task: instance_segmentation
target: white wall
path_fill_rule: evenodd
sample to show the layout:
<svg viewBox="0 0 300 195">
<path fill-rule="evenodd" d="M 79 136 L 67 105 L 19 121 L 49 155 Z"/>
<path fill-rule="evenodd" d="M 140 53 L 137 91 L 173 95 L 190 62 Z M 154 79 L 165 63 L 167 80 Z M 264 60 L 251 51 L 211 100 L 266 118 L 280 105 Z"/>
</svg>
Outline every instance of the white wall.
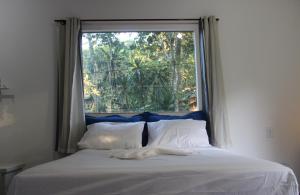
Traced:
<svg viewBox="0 0 300 195">
<path fill-rule="evenodd" d="M 55 28 L 54 19 L 60 19 L 69 16 L 77 16 L 83 18 L 194 18 L 207 15 L 216 15 L 221 19 L 219 24 L 221 51 L 223 63 L 225 86 L 233 144 L 232 150 L 288 164 L 300 175 L 300 141 L 300 81 L 300 0 L 294 0 L 147 0 L 109 0 L 64 0 L 0 0 L 0 76 L 15 95 L 15 102 L 6 101 L 0 103 L 2 107 L 9 104 L 9 111 L 15 116 L 15 124 L 0 128 L 0 161 L 24 161 L 30 166 L 43 162 L 51 160 L 53 156 L 55 124 L 56 97 L 55 86 L 56 82 L 55 53 Z M 272 127 L 275 132 L 273 139 L 266 139 L 265 132 L 266 127 Z"/>
</svg>

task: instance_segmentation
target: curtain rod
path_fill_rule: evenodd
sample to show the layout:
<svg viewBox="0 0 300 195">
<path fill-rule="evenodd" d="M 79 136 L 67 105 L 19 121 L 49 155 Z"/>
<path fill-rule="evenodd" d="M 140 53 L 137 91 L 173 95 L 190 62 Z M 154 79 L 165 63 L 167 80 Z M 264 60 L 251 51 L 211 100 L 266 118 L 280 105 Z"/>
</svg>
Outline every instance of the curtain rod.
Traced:
<svg viewBox="0 0 300 195">
<path fill-rule="evenodd" d="M 196 19 L 188 18 L 186 19 L 83 19 L 79 21 L 85 22 L 100 21 L 200 21 L 198 20 L 202 18 Z M 64 22 L 67 20 L 63 19 L 58 19 L 60 20 L 53 20 L 56 22 Z M 217 21 L 219 21 L 219 18 L 216 18 Z"/>
</svg>

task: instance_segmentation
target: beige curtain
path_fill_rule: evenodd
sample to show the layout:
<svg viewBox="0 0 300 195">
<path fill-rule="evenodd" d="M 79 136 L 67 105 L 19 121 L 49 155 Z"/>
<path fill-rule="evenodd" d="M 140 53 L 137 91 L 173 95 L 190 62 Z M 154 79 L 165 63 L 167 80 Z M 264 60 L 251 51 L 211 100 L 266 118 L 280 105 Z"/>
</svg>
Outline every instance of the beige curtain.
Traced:
<svg viewBox="0 0 300 195">
<path fill-rule="evenodd" d="M 80 32 L 80 20 L 76 18 L 68 18 L 65 23 L 58 24 L 58 54 L 57 52 L 58 60 L 58 93 L 57 116 L 57 143 L 56 148 L 59 153 L 73 153 L 77 151 L 77 143 L 82 136 L 85 129 L 85 123 L 83 107 L 83 88 L 82 71 L 80 49 L 80 39 L 81 41 Z"/>
<path fill-rule="evenodd" d="M 210 127 L 211 133 L 211 140 L 213 145 L 220 147 L 227 147 L 231 145 L 231 141 L 228 124 L 228 120 L 226 104 L 226 99 L 224 89 L 223 75 L 221 63 L 219 43 L 218 36 L 218 23 L 215 16 L 200 18 L 200 47 L 201 55 L 202 77 L 203 104 L 204 111 L 208 113 Z"/>
</svg>

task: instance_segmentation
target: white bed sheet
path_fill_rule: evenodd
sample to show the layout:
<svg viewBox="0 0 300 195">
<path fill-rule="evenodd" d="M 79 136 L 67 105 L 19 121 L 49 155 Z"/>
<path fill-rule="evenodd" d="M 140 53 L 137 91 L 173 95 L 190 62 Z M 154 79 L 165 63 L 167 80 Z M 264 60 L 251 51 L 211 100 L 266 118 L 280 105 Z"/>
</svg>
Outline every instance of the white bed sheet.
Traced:
<svg viewBox="0 0 300 195">
<path fill-rule="evenodd" d="M 109 157 L 110 152 L 101 150 L 82 150 L 68 157 L 31 168 L 24 171 L 17 175 L 13 180 L 9 188 L 9 195 L 102 195 L 208 195 L 298 195 L 298 186 L 296 178 L 292 170 L 279 164 L 268 161 L 251 158 L 233 154 L 227 151 L 211 147 L 202 149 L 198 155 L 183 156 L 161 155 L 142 160 L 121 160 Z"/>
</svg>

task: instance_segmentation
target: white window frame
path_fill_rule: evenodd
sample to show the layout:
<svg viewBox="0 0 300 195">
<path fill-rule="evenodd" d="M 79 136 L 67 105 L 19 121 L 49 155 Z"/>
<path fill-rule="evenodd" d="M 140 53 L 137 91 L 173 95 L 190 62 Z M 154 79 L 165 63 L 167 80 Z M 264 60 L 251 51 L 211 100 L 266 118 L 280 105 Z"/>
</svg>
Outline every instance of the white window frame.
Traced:
<svg viewBox="0 0 300 195">
<path fill-rule="evenodd" d="M 86 33 L 109 32 L 135 32 L 142 31 L 146 32 L 159 31 L 178 31 L 182 32 L 187 31 L 194 33 L 194 48 L 195 54 L 194 52 L 195 64 L 196 85 L 197 91 L 196 90 L 197 97 L 197 110 L 202 110 L 202 106 L 201 83 L 201 74 L 200 55 L 200 51 L 199 28 L 198 21 L 189 20 L 185 21 L 184 20 L 180 21 L 164 20 L 165 21 L 82 21 L 81 26 L 82 33 Z M 118 114 L 117 112 L 112 114 Z M 119 114 L 124 114 L 123 112 Z M 106 113 L 109 114 L 111 113 Z"/>
</svg>

